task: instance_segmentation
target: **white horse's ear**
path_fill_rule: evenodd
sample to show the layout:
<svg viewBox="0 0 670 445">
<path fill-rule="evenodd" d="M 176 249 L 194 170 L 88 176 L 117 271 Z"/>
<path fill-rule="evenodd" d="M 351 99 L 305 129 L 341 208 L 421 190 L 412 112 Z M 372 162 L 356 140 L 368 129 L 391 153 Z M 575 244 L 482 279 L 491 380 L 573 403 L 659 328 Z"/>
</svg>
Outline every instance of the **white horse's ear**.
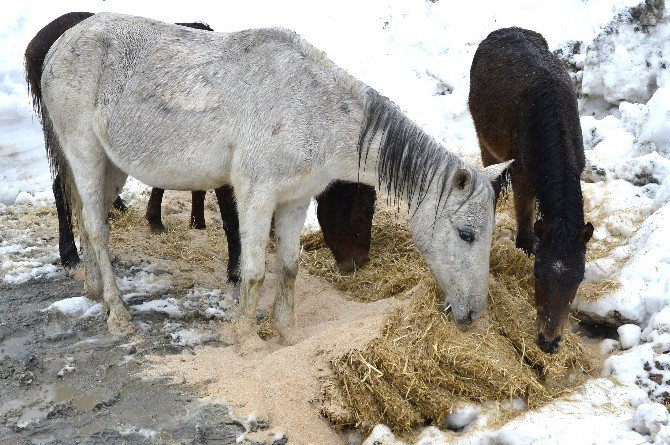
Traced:
<svg viewBox="0 0 670 445">
<path fill-rule="evenodd" d="M 487 178 L 492 182 L 498 178 L 514 161 L 514 159 L 501 163 L 491 165 L 483 169 L 483 171 Z"/>
<path fill-rule="evenodd" d="M 460 190 L 464 190 L 466 186 L 472 179 L 470 172 L 466 169 L 460 167 L 455 173 L 453 177 L 453 186 Z"/>
</svg>

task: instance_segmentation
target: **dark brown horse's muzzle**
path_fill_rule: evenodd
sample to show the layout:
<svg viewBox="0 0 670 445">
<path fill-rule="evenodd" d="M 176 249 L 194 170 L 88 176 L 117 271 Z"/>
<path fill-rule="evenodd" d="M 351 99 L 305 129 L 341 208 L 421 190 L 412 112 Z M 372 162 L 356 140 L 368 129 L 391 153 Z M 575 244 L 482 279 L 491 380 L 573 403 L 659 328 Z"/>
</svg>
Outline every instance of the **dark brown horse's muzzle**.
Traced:
<svg viewBox="0 0 670 445">
<path fill-rule="evenodd" d="M 541 283 L 536 279 L 535 284 L 535 294 L 537 313 L 537 343 L 541 350 L 546 353 L 555 353 L 558 349 L 563 336 L 561 336 L 565 322 L 568 317 L 570 305 L 576 294 L 577 287 L 564 289 L 560 291 L 553 289 L 550 291 Z"/>
<path fill-rule="evenodd" d="M 537 343 L 539 347 L 543 352 L 552 354 L 556 352 L 559 346 L 562 339 L 560 335 L 555 338 L 551 341 L 548 341 L 544 334 L 545 333 L 540 332 L 537 339 Z"/>
</svg>

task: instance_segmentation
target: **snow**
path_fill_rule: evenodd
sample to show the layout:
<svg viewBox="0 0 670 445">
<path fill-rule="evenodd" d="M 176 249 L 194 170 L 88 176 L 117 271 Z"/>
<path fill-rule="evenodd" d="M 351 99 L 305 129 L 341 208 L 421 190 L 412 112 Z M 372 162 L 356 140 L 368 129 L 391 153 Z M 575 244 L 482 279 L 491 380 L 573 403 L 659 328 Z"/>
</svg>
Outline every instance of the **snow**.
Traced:
<svg viewBox="0 0 670 445">
<path fill-rule="evenodd" d="M 463 430 L 478 418 L 479 414 L 479 407 L 468 405 L 463 406 L 459 406 L 446 416 L 445 423 L 447 428 L 449 429 L 458 431 Z"/>
<path fill-rule="evenodd" d="M 177 331 L 169 334 L 172 344 L 180 346 L 192 347 L 203 344 L 216 339 L 216 335 L 211 333 L 205 333 L 195 329 L 181 329 Z"/>
<path fill-rule="evenodd" d="M 155 313 L 164 314 L 172 318 L 183 318 L 185 315 L 176 298 L 168 298 L 166 299 L 160 299 L 148 301 L 137 305 L 132 306 L 133 311 L 137 313 Z"/>
<path fill-rule="evenodd" d="M 480 152 L 467 106 L 470 62 L 478 43 L 493 29 L 513 25 L 538 30 L 569 64 L 578 91 L 586 160 L 583 190 L 595 230 L 589 248 L 608 252 L 586 263 L 586 280 L 613 279 L 620 287 L 595 302 L 577 298 L 573 304 L 581 316 L 622 326 L 618 339 L 603 340 L 599 348 L 605 357 L 602 378 L 589 381 L 581 391 L 496 429 L 487 429 L 486 409 L 458 412 L 449 417 L 452 427 L 469 425 L 466 432 L 456 436 L 461 444 L 591 443 L 606 444 L 670 443 L 670 427 L 659 403 L 670 404 L 670 165 L 670 10 L 636 9 L 641 0 L 578 0 L 483 2 L 348 0 L 328 3 L 328 7 L 303 0 L 228 2 L 222 6 L 201 0 L 179 4 L 110 0 L 103 2 L 76 0 L 44 3 L 33 0 L 4 4 L 0 22 L 0 274 L 3 285 L 16 285 L 30 280 L 62 276 L 55 239 L 37 239 L 28 229 L 13 225 L 15 209 L 54 204 L 39 122 L 33 116 L 23 74 L 22 55 L 26 44 L 43 25 L 66 11 L 111 11 L 148 16 L 167 21 L 206 21 L 216 30 L 234 30 L 266 26 L 282 26 L 295 30 L 350 73 L 394 100 L 412 119 L 444 145 L 477 164 Z M 168 316 L 161 330 L 176 345 L 191 346 L 205 342 L 211 333 L 200 332 L 186 325 L 191 315 L 218 320 L 229 320 L 236 303 L 234 297 L 211 289 L 192 289 L 184 298 L 170 295 L 170 275 L 143 264 L 116 280 L 135 311 Z M 74 296 L 52 304 L 46 311 L 76 318 L 99 315 L 102 307 L 84 297 Z M 149 187 L 130 177 L 121 195 L 129 205 L 146 199 Z M 454 435 L 432 427 L 424 429 L 415 443 L 426 445 L 453 442 Z M 400 444 L 386 427 L 378 424 L 364 444 Z M 313 200 L 302 232 L 319 230 Z M 140 329 L 151 329 L 151 323 L 136 322 Z"/>
<path fill-rule="evenodd" d="M 603 97 L 606 101 L 617 104 L 624 100 L 631 102 L 644 103 L 649 100 L 656 87 L 669 85 L 670 75 L 666 68 L 670 63 L 670 54 L 666 49 L 666 43 L 670 34 L 670 22 L 664 21 L 662 8 L 653 18 L 636 22 L 631 16 L 630 12 L 625 12 L 616 17 L 605 32 L 589 46 L 585 55 L 582 92 L 587 95 Z M 654 22 L 654 32 L 645 32 L 641 26 L 642 21 L 648 24 Z M 669 13 L 666 8 L 665 17 Z"/>
<path fill-rule="evenodd" d="M 639 434 L 650 435 L 651 440 L 655 440 L 661 428 L 668 425 L 670 421 L 670 415 L 665 407 L 658 403 L 646 403 L 638 406 L 638 407 L 635 413 L 634 428 Z"/>
<path fill-rule="evenodd" d="M 85 318 L 92 317 L 102 312 L 102 305 L 93 301 L 84 296 L 79 296 L 77 297 L 71 297 L 57 301 L 48 306 L 44 311 L 47 312 L 58 312 L 64 315 L 74 317 L 81 317 Z"/>
<path fill-rule="evenodd" d="M 620 345 L 622 349 L 629 349 L 639 344 L 641 335 L 641 329 L 638 325 L 632 324 L 626 324 L 618 327 L 617 331 L 619 335 L 619 339 Z"/>
</svg>

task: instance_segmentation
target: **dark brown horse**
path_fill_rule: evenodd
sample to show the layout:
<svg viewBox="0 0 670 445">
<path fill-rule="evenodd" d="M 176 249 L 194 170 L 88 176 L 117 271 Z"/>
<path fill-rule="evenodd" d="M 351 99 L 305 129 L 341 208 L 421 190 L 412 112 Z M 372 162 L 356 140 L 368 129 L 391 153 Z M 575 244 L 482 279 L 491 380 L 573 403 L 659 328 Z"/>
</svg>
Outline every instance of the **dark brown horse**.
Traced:
<svg viewBox="0 0 670 445">
<path fill-rule="evenodd" d="M 374 187 L 363 184 L 340 181 L 334 181 L 317 199 L 317 217 L 323 233 L 325 242 L 332 252 L 341 273 L 351 273 L 357 268 L 362 268 L 369 260 L 369 254 L 371 238 L 371 226 L 374 213 L 376 194 Z"/>
<path fill-rule="evenodd" d="M 343 273 L 351 272 L 355 267 L 361 268 L 368 260 L 372 219 L 376 194 L 372 186 L 336 181 L 318 197 L 318 218 L 323 230 L 325 241 L 335 256 L 338 266 Z M 52 44 L 67 30 L 95 14 L 87 12 L 71 12 L 58 17 L 39 31 L 28 45 L 25 55 L 26 78 L 36 110 L 41 116 L 41 79 L 44 60 Z M 228 185 L 215 190 L 227 239 L 229 259 L 228 264 L 228 281 L 239 282 L 240 243 L 239 224 L 233 189 Z M 80 262 L 72 230 L 71 211 L 64 200 L 61 180 L 58 175 L 54 178 L 53 187 L 59 222 L 59 250 L 62 265 L 69 268 L 74 267 Z M 164 189 L 153 188 L 146 212 L 146 217 L 153 233 L 159 233 L 165 230 L 161 218 L 161 206 Z M 205 229 L 204 208 L 205 191 L 192 191 L 191 227 Z M 203 30 L 214 31 L 205 23 L 177 23 L 181 25 Z M 127 208 L 118 197 L 113 206 L 123 212 Z"/>
<path fill-rule="evenodd" d="M 551 53 L 545 40 L 539 33 L 515 27 L 494 31 L 478 46 L 471 68 L 469 103 L 480 145 L 482 160 L 485 166 L 511 159 L 516 159 L 508 171 L 513 191 L 517 225 L 516 246 L 529 254 L 535 254 L 535 294 L 537 313 L 538 344 L 544 352 L 555 352 L 560 342 L 564 323 L 569 312 L 569 307 L 584 276 L 586 244 L 593 232 L 593 225 L 585 223 L 580 177 L 585 164 L 584 151 L 576 98 L 570 78 L 560 60 Z M 536 201 L 541 219 L 535 220 Z M 495 192 L 500 193 L 500 182 Z"/>
</svg>

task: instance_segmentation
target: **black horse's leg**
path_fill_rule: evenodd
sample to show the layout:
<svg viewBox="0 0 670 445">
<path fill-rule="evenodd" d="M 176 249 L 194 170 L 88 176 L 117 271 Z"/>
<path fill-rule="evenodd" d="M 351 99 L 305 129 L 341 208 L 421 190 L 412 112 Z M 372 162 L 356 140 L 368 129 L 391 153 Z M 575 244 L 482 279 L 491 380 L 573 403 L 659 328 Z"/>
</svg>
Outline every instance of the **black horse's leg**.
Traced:
<svg viewBox="0 0 670 445">
<path fill-rule="evenodd" d="M 190 220 L 190 226 L 196 229 L 205 229 L 206 227 L 204 216 L 204 206 L 206 191 L 192 191 L 192 208 Z"/>
<path fill-rule="evenodd" d="M 73 234 L 72 227 L 71 209 L 65 203 L 60 175 L 57 175 L 53 183 L 53 191 L 56 205 L 59 224 L 59 252 L 62 264 L 65 268 L 75 268 L 80 262 Z"/>
<path fill-rule="evenodd" d="M 223 225 L 227 240 L 228 248 L 228 266 L 227 270 L 229 282 L 237 284 L 240 280 L 240 264 L 241 246 L 239 228 L 239 220 L 233 187 L 226 185 L 215 190 L 215 192 L 220 209 Z"/>
<path fill-rule="evenodd" d="M 155 234 L 164 233 L 166 230 L 161 221 L 161 206 L 164 189 L 158 188 L 153 188 L 151 194 L 147 207 L 146 215 L 145 216 L 149 223 L 151 232 Z"/>
<path fill-rule="evenodd" d="M 125 213 L 127 211 L 127 207 L 123 201 L 122 200 L 120 196 L 118 196 L 114 202 L 112 206 L 113 206 L 113 208 L 121 212 L 121 213 Z"/>
<path fill-rule="evenodd" d="M 528 178 L 518 169 L 510 169 L 510 171 L 514 200 L 517 224 L 516 247 L 520 248 L 529 255 L 534 254 L 535 252 L 537 241 L 533 228 L 535 216 L 535 196 L 534 189 Z"/>
</svg>

